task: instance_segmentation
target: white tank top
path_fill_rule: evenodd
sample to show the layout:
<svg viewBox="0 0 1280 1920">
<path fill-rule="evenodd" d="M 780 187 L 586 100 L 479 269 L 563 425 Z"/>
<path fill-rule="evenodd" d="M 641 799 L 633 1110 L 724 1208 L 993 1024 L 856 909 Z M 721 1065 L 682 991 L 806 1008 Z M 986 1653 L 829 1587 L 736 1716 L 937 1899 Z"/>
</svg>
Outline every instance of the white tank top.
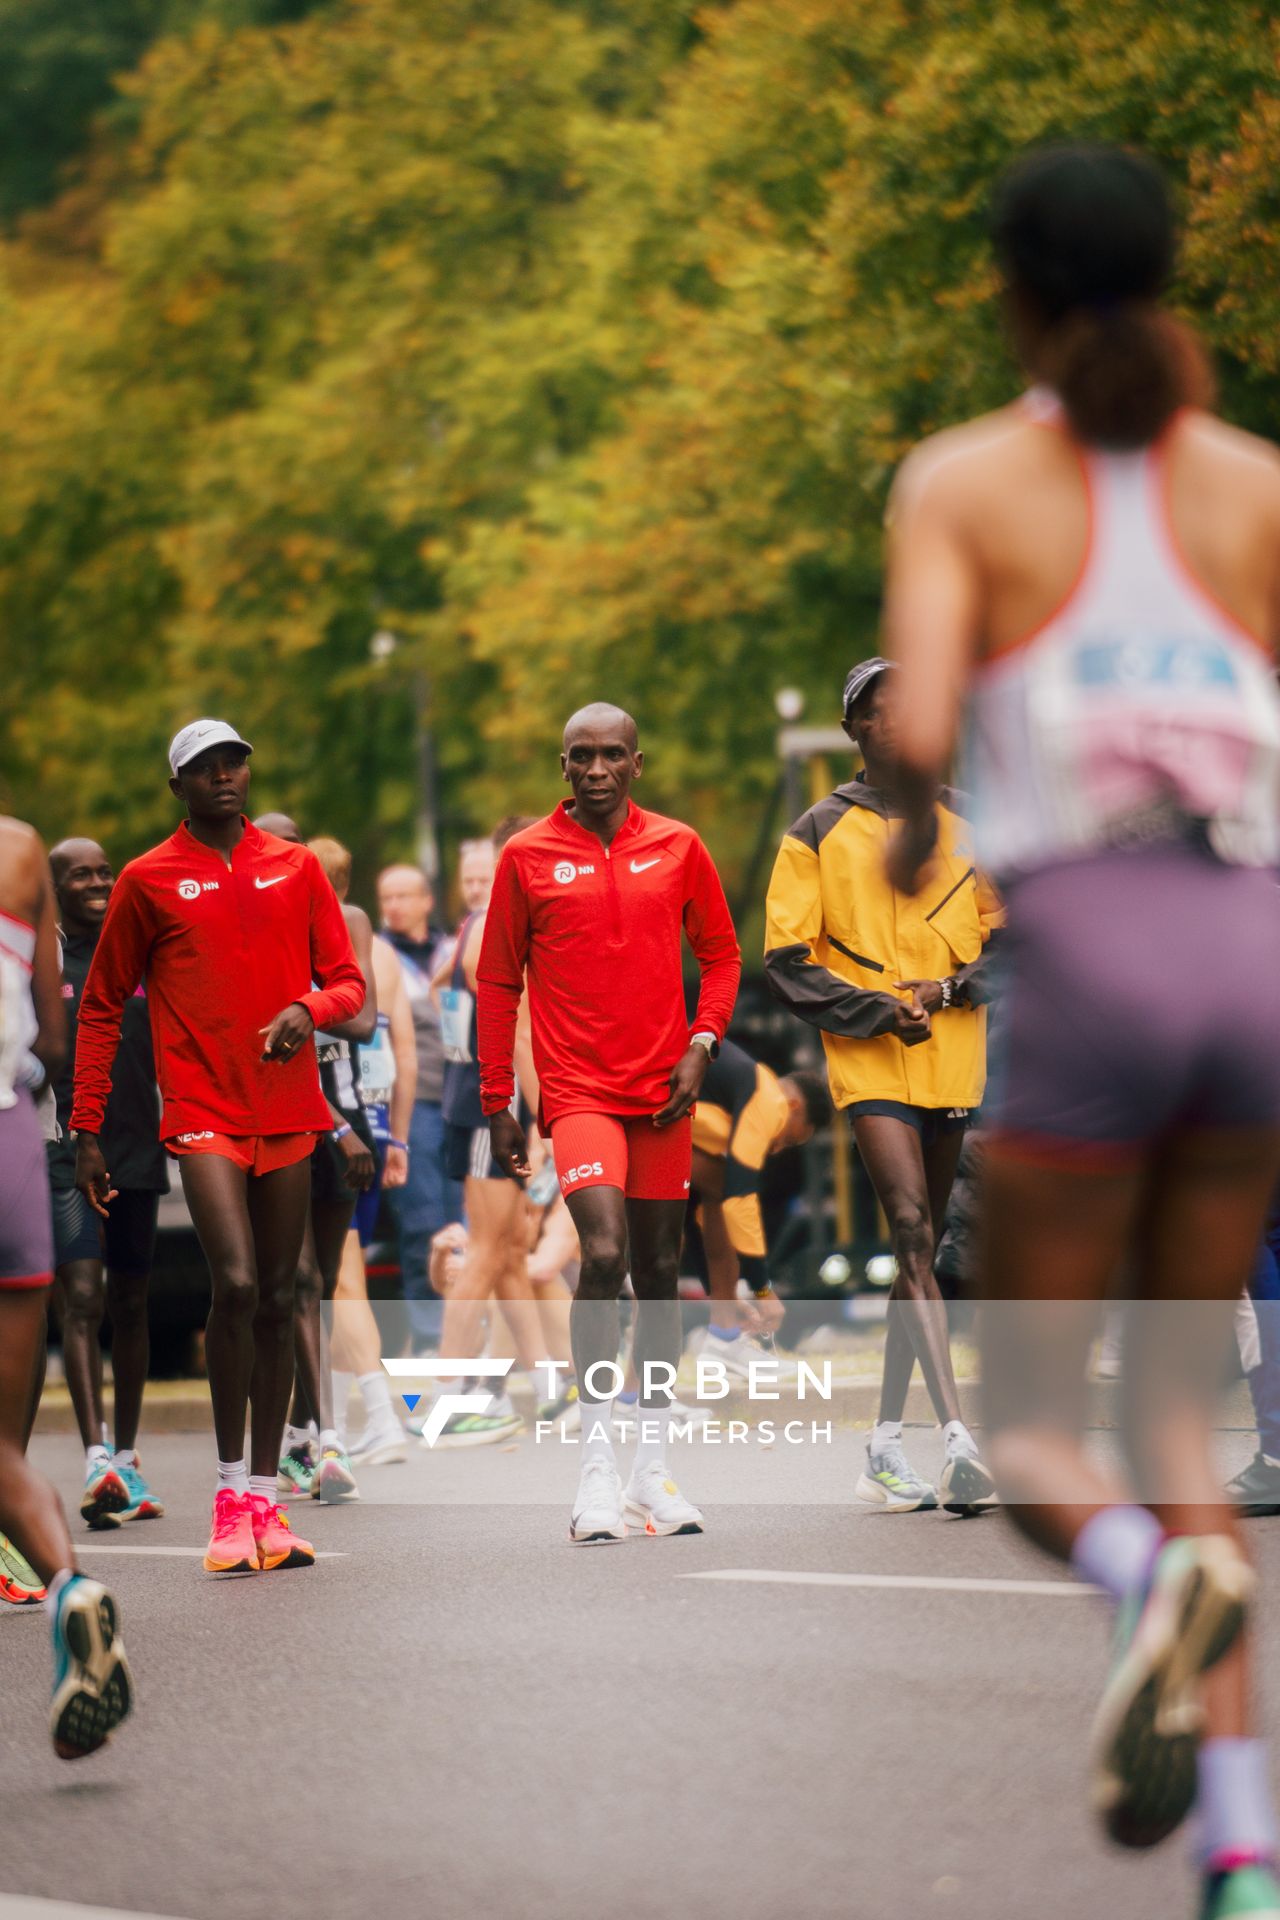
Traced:
<svg viewBox="0 0 1280 1920">
<path fill-rule="evenodd" d="M 1280 860 L 1280 699 L 1269 654 L 1192 574 L 1178 548 L 1166 504 L 1165 444 L 1123 455 L 1078 448 L 1088 493 L 1089 535 L 1080 577 L 1064 603 L 1031 635 L 981 664 L 970 696 L 965 759 L 979 860 L 991 874 L 1006 878 L 1064 857 L 1110 845 L 1171 838 L 1200 823 L 1220 858 L 1235 865 L 1271 865 Z M 1024 403 L 1035 418 L 1061 427 L 1062 410 L 1054 397 L 1038 389 Z"/>
<path fill-rule="evenodd" d="M 15 1086 L 34 1084 L 40 1069 L 30 1051 L 38 1030 L 31 990 L 32 971 L 36 937 L 34 929 L 23 921 L 0 910 L 0 1109 L 10 1108 L 16 1104 Z"/>
</svg>

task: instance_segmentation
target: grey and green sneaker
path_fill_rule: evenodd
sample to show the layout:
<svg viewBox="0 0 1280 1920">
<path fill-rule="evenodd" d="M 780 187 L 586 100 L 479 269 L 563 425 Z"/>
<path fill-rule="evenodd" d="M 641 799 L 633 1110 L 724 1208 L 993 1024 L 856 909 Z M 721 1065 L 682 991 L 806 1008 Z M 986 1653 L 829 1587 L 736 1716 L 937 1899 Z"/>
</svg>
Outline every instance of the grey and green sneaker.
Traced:
<svg viewBox="0 0 1280 1920">
<path fill-rule="evenodd" d="M 1172 1537 L 1157 1552 L 1147 1583 L 1126 1600 L 1118 1611 L 1111 1670 L 1095 1720 L 1091 1744 L 1092 1801 L 1113 1840 L 1129 1847 L 1154 1846 L 1175 1829 L 1190 1811 L 1196 1792 L 1196 1753 L 1204 1726 L 1200 1677 L 1230 1651 L 1242 1631 L 1255 1583 L 1253 1572 L 1228 1536 Z"/>
<path fill-rule="evenodd" d="M 856 1485 L 856 1497 L 863 1502 L 894 1512 L 907 1512 L 936 1509 L 938 1502 L 936 1490 L 920 1476 L 907 1460 L 901 1444 L 895 1443 L 875 1451 L 869 1443 L 867 1450 L 867 1464 Z"/>
<path fill-rule="evenodd" d="M 939 1487 L 942 1506 L 946 1512 L 967 1518 L 999 1506 L 999 1498 L 993 1477 L 972 1446 L 961 1445 L 948 1452 Z"/>
<path fill-rule="evenodd" d="M 280 1494 L 307 1498 L 311 1491 L 312 1481 L 318 1464 L 310 1440 L 301 1445 L 288 1449 L 282 1454 L 279 1464 L 277 1478 L 277 1489 Z"/>
</svg>

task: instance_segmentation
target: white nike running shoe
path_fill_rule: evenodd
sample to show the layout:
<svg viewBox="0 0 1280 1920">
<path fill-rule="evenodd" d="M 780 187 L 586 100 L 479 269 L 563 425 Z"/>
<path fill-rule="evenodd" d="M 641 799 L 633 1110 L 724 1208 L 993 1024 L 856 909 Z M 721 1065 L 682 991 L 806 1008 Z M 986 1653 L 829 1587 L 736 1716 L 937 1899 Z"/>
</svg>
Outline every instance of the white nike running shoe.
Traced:
<svg viewBox="0 0 1280 1920">
<path fill-rule="evenodd" d="M 625 1540 L 627 1530 L 623 1509 L 620 1477 L 612 1459 L 594 1456 L 587 1459 L 582 1468 L 577 1495 L 571 1515 L 570 1538 L 576 1544 L 601 1543 Z"/>
<path fill-rule="evenodd" d="M 664 1463 L 656 1462 L 632 1473 L 625 1494 L 625 1516 L 628 1524 L 650 1536 L 701 1533 L 704 1529 L 703 1515 L 680 1491 Z"/>
<path fill-rule="evenodd" d="M 731 1375 L 748 1381 L 750 1365 L 767 1362 L 778 1370 L 770 1377 L 779 1383 L 790 1382 L 798 1378 L 798 1367 L 795 1362 L 779 1354 L 741 1331 L 731 1340 L 724 1340 L 708 1331 L 699 1352 L 701 1357 L 718 1360 Z"/>
</svg>

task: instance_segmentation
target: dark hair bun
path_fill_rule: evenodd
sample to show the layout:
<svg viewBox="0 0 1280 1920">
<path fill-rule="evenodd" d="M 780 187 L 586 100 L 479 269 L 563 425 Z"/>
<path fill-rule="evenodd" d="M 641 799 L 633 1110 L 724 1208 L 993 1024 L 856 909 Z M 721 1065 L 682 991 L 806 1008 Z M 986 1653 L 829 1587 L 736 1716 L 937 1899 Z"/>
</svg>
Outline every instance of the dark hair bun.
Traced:
<svg viewBox="0 0 1280 1920">
<path fill-rule="evenodd" d="M 1046 331 L 1038 347 L 1037 370 L 1059 394 L 1075 436 L 1086 443 L 1119 449 L 1137 448 L 1153 440 L 1182 405 L 1209 403 L 1213 384 L 1203 352 L 1190 329 L 1156 305 L 1176 262 L 1176 234 L 1170 198 L 1162 173 L 1148 158 L 1115 147 L 1075 145 L 1038 148 L 1016 161 L 998 185 L 990 221 L 997 258 L 1012 288 L 1025 300 Z"/>
</svg>

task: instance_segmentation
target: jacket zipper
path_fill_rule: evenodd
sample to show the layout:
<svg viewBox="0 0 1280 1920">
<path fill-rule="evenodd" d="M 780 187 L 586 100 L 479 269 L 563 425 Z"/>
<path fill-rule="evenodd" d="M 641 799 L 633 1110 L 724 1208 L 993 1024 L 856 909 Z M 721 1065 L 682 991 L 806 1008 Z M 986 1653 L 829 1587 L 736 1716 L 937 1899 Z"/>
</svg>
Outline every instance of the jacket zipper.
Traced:
<svg viewBox="0 0 1280 1920">
<path fill-rule="evenodd" d="M 946 894 L 925 917 L 927 921 L 931 921 L 968 880 L 975 876 L 975 868 L 971 865 Z"/>
<path fill-rule="evenodd" d="M 855 952 L 829 933 L 827 937 L 828 943 L 856 964 L 878 973 L 883 973 L 885 969 L 883 963 L 879 963 Z"/>
</svg>

